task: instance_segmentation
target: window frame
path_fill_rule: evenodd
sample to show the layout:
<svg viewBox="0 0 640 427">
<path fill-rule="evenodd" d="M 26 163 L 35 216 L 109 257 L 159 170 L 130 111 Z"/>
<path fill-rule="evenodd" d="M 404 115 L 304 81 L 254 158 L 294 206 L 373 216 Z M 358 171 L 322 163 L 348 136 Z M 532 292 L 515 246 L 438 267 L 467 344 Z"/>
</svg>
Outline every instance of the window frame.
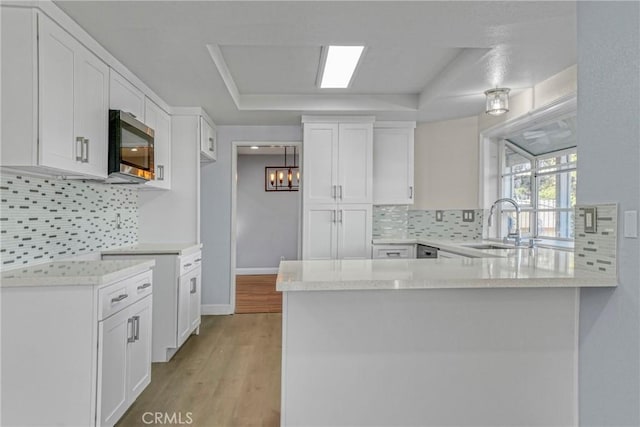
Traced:
<svg viewBox="0 0 640 427">
<path fill-rule="evenodd" d="M 530 214 L 529 232 L 532 238 L 543 240 L 546 245 L 565 248 L 573 246 L 574 238 L 539 236 L 538 221 L 539 212 L 574 212 L 574 207 L 567 208 L 539 209 L 538 177 L 566 173 L 575 172 L 577 178 L 577 161 L 568 163 L 564 166 L 551 170 L 552 167 L 540 167 L 540 161 L 565 155 L 577 154 L 577 147 L 568 148 L 536 156 L 531 154 L 510 142 L 505 138 L 500 138 L 498 142 L 498 171 L 497 175 L 498 183 L 497 187 L 499 196 L 504 198 L 504 177 L 524 174 L 523 172 L 505 173 L 505 154 L 507 148 L 517 153 L 531 162 L 531 168 L 529 172 L 531 176 L 531 206 L 521 208 L 521 213 L 526 212 Z M 516 210 L 505 204 L 496 207 L 498 218 L 502 219 L 504 213 L 512 213 Z M 498 239 L 503 237 L 503 231 L 501 226 L 496 229 Z"/>
</svg>

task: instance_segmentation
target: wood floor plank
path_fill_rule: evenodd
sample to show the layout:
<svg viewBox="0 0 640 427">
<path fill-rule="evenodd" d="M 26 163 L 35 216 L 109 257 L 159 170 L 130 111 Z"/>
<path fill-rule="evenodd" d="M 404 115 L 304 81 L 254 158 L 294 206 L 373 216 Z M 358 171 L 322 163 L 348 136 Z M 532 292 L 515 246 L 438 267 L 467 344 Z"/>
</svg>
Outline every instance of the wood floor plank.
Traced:
<svg viewBox="0 0 640 427">
<path fill-rule="evenodd" d="M 275 290 L 277 275 L 236 275 L 236 313 L 281 313 L 282 309 L 282 293 Z"/>
<path fill-rule="evenodd" d="M 194 426 L 213 427 L 276 426 L 280 425 L 281 315 L 276 313 L 238 314 L 230 316 L 203 316 L 199 336 L 190 337 L 173 359 L 166 363 L 153 363 L 151 383 L 115 426 L 120 427 L 145 426 L 155 412 L 171 416 L 176 413 L 175 423 L 164 423 L 163 425 L 185 425 L 188 414 Z"/>
</svg>

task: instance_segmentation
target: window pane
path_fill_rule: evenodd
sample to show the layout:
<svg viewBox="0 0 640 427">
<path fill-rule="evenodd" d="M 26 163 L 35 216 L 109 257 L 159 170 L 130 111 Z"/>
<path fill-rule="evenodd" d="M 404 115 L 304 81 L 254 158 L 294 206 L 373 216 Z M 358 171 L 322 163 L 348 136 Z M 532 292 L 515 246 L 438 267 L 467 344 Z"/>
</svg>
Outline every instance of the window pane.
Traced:
<svg viewBox="0 0 640 427">
<path fill-rule="evenodd" d="M 527 171 L 531 170 L 532 165 L 530 160 L 523 156 L 519 154 L 507 146 L 505 146 L 504 157 L 504 165 L 503 174 L 507 174 Z"/>
<path fill-rule="evenodd" d="M 574 211 L 564 211 L 560 212 L 556 211 L 538 211 L 538 237 L 561 238 L 565 238 L 569 239 L 574 237 Z"/>
<path fill-rule="evenodd" d="M 576 171 L 572 171 L 549 175 L 545 175 L 537 177 L 538 197 L 537 209 L 554 209 L 571 208 L 575 206 L 576 194 Z"/>
<path fill-rule="evenodd" d="M 525 173 L 523 174 L 511 175 L 503 177 L 503 197 L 512 198 L 522 206 L 531 206 L 531 173 Z"/>
</svg>

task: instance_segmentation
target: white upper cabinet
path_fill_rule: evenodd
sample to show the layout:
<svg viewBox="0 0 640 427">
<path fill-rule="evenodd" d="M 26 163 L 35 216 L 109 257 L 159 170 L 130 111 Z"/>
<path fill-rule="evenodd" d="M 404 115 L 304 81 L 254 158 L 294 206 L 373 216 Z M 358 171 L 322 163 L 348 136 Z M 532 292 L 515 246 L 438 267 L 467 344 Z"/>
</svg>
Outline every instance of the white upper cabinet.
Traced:
<svg viewBox="0 0 640 427">
<path fill-rule="evenodd" d="M 372 203 L 372 122 L 356 123 L 304 123 L 303 166 L 303 191 L 305 204 L 314 203 Z"/>
<path fill-rule="evenodd" d="M 155 179 L 145 184 L 144 187 L 151 187 L 161 189 L 171 189 L 171 118 L 169 114 L 148 98 L 145 98 L 145 124 L 154 130 L 154 145 Z"/>
<path fill-rule="evenodd" d="M 2 8 L 2 104 L 3 108 L 2 125 L 2 166 L 73 177 L 105 178 L 107 174 L 109 68 L 68 33 L 44 15 L 32 11 L 12 8 Z M 5 114 L 9 109 L 15 113 Z"/>
<path fill-rule="evenodd" d="M 415 192 L 414 187 L 414 136 L 415 122 L 385 122 L 375 125 L 373 140 L 373 203 L 378 205 L 389 204 L 413 204 Z"/>
<path fill-rule="evenodd" d="M 215 126 L 209 123 L 205 118 L 201 116 L 200 119 L 200 146 L 201 160 L 206 161 L 217 161 L 217 138 Z"/>
<path fill-rule="evenodd" d="M 145 95 L 137 88 L 117 72 L 112 69 L 110 71 L 110 91 L 109 108 L 115 110 L 121 110 L 130 113 L 138 120 L 147 124 L 145 118 Z"/>
</svg>

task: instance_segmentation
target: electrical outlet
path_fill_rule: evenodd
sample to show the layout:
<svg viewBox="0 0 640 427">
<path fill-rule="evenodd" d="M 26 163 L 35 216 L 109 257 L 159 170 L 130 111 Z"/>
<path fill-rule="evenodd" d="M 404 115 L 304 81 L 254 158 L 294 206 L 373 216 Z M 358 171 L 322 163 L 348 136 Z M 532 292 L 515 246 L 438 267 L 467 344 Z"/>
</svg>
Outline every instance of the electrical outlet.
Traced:
<svg viewBox="0 0 640 427">
<path fill-rule="evenodd" d="M 121 229 L 121 215 L 122 214 L 118 213 L 116 215 L 116 227 L 117 229 Z"/>
<path fill-rule="evenodd" d="M 462 212 L 462 216 L 463 222 L 473 222 L 475 218 L 475 212 L 472 210 L 463 210 Z"/>
<path fill-rule="evenodd" d="M 584 233 L 597 233 L 597 211 L 596 207 L 583 207 L 584 215 Z"/>
<path fill-rule="evenodd" d="M 435 220 L 438 222 L 442 222 L 443 220 L 443 211 L 441 210 L 436 210 L 435 216 Z"/>
</svg>

